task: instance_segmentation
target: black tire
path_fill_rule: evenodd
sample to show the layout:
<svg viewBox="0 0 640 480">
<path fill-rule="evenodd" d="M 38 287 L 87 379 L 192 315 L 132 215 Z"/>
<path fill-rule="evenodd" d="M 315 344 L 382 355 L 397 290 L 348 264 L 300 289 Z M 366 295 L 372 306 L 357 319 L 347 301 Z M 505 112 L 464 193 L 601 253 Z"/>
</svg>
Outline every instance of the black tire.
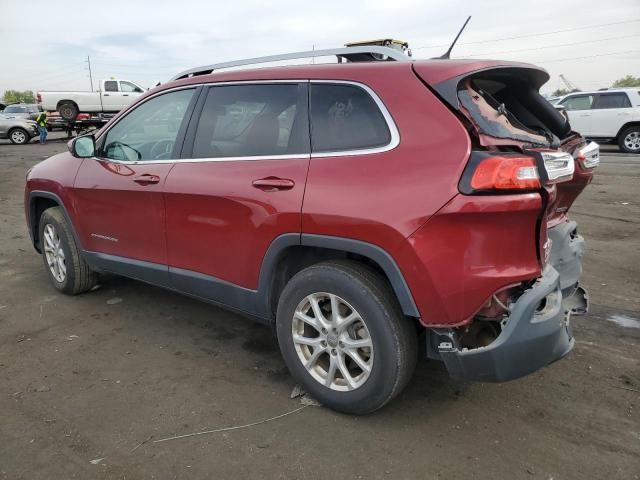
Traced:
<svg viewBox="0 0 640 480">
<path fill-rule="evenodd" d="M 340 412 L 359 415 L 370 413 L 382 407 L 396 396 L 406 385 L 412 377 L 416 364 L 418 347 L 416 330 L 412 322 L 404 316 L 395 296 L 387 283 L 377 271 L 363 264 L 347 260 L 318 263 L 297 273 L 286 285 L 279 299 L 276 322 L 276 328 L 279 345 L 286 364 L 294 379 L 302 385 L 306 391 L 325 406 Z M 349 391 L 336 391 L 322 384 L 308 372 L 298 355 L 293 341 L 292 320 L 298 304 L 309 295 L 319 292 L 336 295 L 347 302 L 359 313 L 369 333 L 373 347 L 373 363 L 368 377 L 361 386 Z"/>
<path fill-rule="evenodd" d="M 17 127 L 9 130 L 9 138 L 12 143 L 18 145 L 24 145 L 30 142 L 31 138 L 28 132 L 21 128 Z"/>
<path fill-rule="evenodd" d="M 623 151 L 627 153 L 631 153 L 640 154 L 640 126 L 631 126 L 622 130 L 618 137 L 618 142 L 619 148 Z M 631 142 L 625 141 L 629 135 L 633 135 L 634 133 L 635 135 L 636 142 Z M 635 145 L 631 148 L 629 144 Z"/>
<path fill-rule="evenodd" d="M 53 207 L 44 211 L 40 217 L 39 228 L 39 236 L 42 255 L 46 270 L 51 281 L 57 290 L 67 294 L 74 295 L 88 291 L 95 286 L 98 280 L 98 274 L 90 269 L 88 265 L 81 256 L 70 227 L 62 210 L 60 207 Z M 49 224 L 52 225 L 60 240 L 60 244 L 64 254 L 64 261 L 66 268 L 66 273 L 62 281 L 58 280 L 54 275 L 47 260 L 45 249 L 45 229 Z"/>
<path fill-rule="evenodd" d="M 78 106 L 74 102 L 70 101 L 62 101 L 58 106 L 57 110 L 60 115 L 64 120 L 71 121 L 75 120 L 79 112 Z"/>
</svg>

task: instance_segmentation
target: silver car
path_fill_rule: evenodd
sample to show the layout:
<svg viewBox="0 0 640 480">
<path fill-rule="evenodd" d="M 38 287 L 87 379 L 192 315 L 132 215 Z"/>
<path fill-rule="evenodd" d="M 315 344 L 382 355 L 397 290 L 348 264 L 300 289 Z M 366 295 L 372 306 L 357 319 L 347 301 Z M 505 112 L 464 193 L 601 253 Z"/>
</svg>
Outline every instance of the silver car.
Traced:
<svg viewBox="0 0 640 480">
<path fill-rule="evenodd" d="M 42 110 L 40 106 L 36 104 L 15 103 L 10 105 L 6 106 L 2 112 L 0 112 L 0 118 L 8 119 L 9 118 L 21 118 L 35 120 L 37 116 Z"/>
<path fill-rule="evenodd" d="M 36 122 L 28 119 L 18 118 L 4 119 L 0 118 L 0 139 L 9 139 L 14 144 L 27 144 L 31 139 L 39 134 Z"/>
</svg>

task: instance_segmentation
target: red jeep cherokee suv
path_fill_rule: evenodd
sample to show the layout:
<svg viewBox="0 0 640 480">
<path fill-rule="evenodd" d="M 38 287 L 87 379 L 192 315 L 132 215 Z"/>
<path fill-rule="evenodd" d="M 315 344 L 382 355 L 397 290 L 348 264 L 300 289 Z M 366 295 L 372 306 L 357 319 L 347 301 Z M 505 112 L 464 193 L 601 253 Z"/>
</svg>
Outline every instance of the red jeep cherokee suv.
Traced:
<svg viewBox="0 0 640 480">
<path fill-rule="evenodd" d="M 102 272 L 126 276 L 210 302 L 274 326 L 284 359 L 293 377 L 323 404 L 339 411 L 361 414 L 377 410 L 399 393 L 411 378 L 421 343 L 427 357 L 442 360 L 452 377 L 463 380 L 499 382 L 522 377 L 566 355 L 574 346 L 568 317 L 587 311 L 587 294 L 578 284 L 584 242 L 566 212 L 591 179 L 600 155 L 597 144 L 587 143 L 537 91 L 549 75 L 535 66 L 510 62 L 467 60 L 414 61 L 385 47 L 351 47 L 330 52 L 347 62 L 215 72 L 221 66 L 235 66 L 242 62 L 193 69 L 148 92 L 93 136 L 78 137 L 69 143 L 69 151 L 44 160 L 28 173 L 25 200 L 28 228 L 56 289 L 72 295 L 90 290 Z"/>
</svg>

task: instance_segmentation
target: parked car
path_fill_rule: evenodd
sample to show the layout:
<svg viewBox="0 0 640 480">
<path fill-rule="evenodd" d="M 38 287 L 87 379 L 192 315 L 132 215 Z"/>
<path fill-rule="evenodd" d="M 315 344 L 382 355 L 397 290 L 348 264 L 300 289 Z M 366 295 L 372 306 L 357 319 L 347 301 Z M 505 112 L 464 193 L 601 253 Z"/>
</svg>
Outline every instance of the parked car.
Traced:
<svg viewBox="0 0 640 480">
<path fill-rule="evenodd" d="M 38 135 L 38 130 L 36 122 L 34 121 L 22 118 L 0 118 L 0 139 L 9 139 L 14 144 L 27 144 L 34 137 Z"/>
<path fill-rule="evenodd" d="M 110 79 L 100 81 L 100 89 L 96 92 L 72 91 L 68 92 L 54 91 L 43 91 L 37 92 L 37 100 L 43 109 L 58 112 L 62 118 L 69 121 L 75 119 L 78 113 L 116 113 L 127 106 L 144 93 L 145 89 L 133 82 L 126 80 Z"/>
<path fill-rule="evenodd" d="M 568 94 L 558 101 L 557 105 L 566 108 L 572 127 L 586 137 L 593 139 L 601 143 L 617 143 L 622 151 L 629 153 L 640 153 L 640 88 L 623 88 L 619 89 L 610 89 L 587 92 L 579 92 Z"/>
<path fill-rule="evenodd" d="M 19 118 L 35 120 L 37 116 L 42 110 L 38 105 L 34 104 L 17 103 L 8 105 L 0 114 L 0 118 L 8 119 Z"/>
<path fill-rule="evenodd" d="M 587 295 L 579 283 L 584 242 L 567 211 L 592 178 L 600 148 L 571 130 L 569 123 L 537 92 L 549 75 L 534 65 L 486 60 L 413 61 L 392 48 L 362 46 L 268 57 L 272 60 L 333 54 L 348 62 L 218 72 L 219 65 L 191 69 L 144 95 L 93 136 L 81 136 L 69 142 L 69 151 L 39 163 L 28 174 L 24 199 L 28 228 L 54 288 L 69 295 L 89 291 L 103 272 L 126 276 L 214 303 L 272 326 L 290 374 L 323 405 L 347 413 L 364 414 L 380 408 L 397 395 L 411 378 L 421 344 L 428 357 L 443 361 L 451 376 L 459 380 L 501 382 L 525 376 L 567 355 L 574 344 L 569 317 L 587 312 Z M 222 64 L 240 66 L 250 61 Z"/>
</svg>

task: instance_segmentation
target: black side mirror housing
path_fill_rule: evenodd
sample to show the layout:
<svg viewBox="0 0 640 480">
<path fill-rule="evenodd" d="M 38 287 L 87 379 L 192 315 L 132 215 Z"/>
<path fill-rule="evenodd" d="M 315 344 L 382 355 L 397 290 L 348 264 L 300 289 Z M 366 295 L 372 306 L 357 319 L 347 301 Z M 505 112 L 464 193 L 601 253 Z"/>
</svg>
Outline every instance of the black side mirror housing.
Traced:
<svg viewBox="0 0 640 480">
<path fill-rule="evenodd" d="M 96 148 L 95 143 L 95 139 L 93 135 L 85 135 L 83 136 L 79 136 L 69 141 L 67 145 L 69 150 L 73 156 L 80 158 L 87 158 L 94 157 Z"/>
</svg>

